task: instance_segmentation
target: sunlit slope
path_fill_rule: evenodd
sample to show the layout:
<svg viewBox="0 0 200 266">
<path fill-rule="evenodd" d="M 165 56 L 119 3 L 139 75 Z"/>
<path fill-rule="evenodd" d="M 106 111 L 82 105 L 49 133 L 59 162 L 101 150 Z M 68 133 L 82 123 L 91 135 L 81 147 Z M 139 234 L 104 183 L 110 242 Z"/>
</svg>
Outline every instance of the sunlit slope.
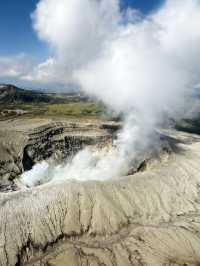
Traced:
<svg viewBox="0 0 200 266">
<path fill-rule="evenodd" d="M 199 223 L 200 203 L 199 189 L 200 179 L 200 136 L 173 132 L 174 142 L 172 146 L 173 152 L 167 156 L 160 158 L 160 163 L 152 164 L 146 171 L 131 176 L 105 182 L 92 182 L 80 183 L 68 181 L 56 184 L 49 184 L 28 190 L 5 195 L 2 194 L 0 202 L 1 206 L 0 211 L 1 222 L 0 229 L 0 240 L 2 244 L 0 248 L 0 266 L 16 265 L 28 261 L 30 265 L 37 265 L 36 262 L 42 265 L 70 266 L 85 265 L 117 265 L 121 266 L 138 265 L 197 265 L 200 261 L 200 239 L 199 235 L 200 229 Z"/>
</svg>

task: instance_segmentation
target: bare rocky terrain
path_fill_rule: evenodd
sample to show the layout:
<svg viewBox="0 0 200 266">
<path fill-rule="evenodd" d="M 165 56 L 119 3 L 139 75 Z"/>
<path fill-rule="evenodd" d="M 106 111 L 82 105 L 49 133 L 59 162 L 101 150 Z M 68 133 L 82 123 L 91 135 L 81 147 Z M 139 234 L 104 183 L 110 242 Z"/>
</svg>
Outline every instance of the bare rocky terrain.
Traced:
<svg viewBox="0 0 200 266">
<path fill-rule="evenodd" d="M 0 137 L 1 175 L 0 214 L 0 266 L 25 265 L 43 266 L 115 266 L 148 265 L 152 266 L 161 265 L 165 266 L 170 265 L 200 265 L 200 140 L 200 136 L 176 131 L 165 131 L 163 137 L 168 143 L 168 151 L 164 150 L 156 157 L 146 163 L 146 168 L 133 175 L 118 178 L 103 182 L 91 181 L 86 182 L 66 181 L 54 183 L 49 183 L 29 189 L 18 187 L 15 177 L 39 161 L 50 157 L 59 158 L 64 158 L 71 155 L 85 145 L 102 145 L 107 141 L 112 141 L 113 133 L 118 129 L 119 125 L 114 123 L 93 122 L 55 121 L 44 119 L 17 119 L 1 123 Z"/>
<path fill-rule="evenodd" d="M 0 191 L 3 191 L 17 189 L 15 182 L 15 178 L 25 171 L 31 169 L 34 164 L 43 160 L 51 158 L 59 160 L 72 156 L 84 147 L 90 145 L 100 145 L 110 141 L 112 141 L 112 132 L 118 129 L 118 124 L 101 122 L 97 123 L 91 121 L 85 122 L 64 121 L 54 121 L 50 119 L 15 119 L 2 122 L 0 122 Z"/>
</svg>

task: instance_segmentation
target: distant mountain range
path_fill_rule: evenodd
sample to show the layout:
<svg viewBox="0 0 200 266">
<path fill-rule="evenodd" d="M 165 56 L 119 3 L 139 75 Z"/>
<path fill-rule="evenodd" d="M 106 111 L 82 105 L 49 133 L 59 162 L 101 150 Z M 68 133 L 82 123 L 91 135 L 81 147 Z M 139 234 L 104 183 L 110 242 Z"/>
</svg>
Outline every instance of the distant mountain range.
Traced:
<svg viewBox="0 0 200 266">
<path fill-rule="evenodd" d="M 76 102 L 82 100 L 87 101 L 88 97 L 80 93 L 58 93 L 60 94 L 54 93 L 47 93 L 39 91 L 31 90 L 27 90 L 23 89 L 11 84 L 0 84 L 0 104 L 6 104 L 27 103 L 57 103 Z"/>
</svg>

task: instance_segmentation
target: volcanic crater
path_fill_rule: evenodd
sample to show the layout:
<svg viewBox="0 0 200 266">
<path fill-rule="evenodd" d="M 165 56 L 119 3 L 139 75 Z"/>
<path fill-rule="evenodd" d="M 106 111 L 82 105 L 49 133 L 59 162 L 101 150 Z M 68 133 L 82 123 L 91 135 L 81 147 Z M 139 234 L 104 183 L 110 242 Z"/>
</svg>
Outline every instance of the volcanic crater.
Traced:
<svg viewBox="0 0 200 266">
<path fill-rule="evenodd" d="M 11 121 L 7 126 L 1 121 L 1 155 L 0 232 L 0 265 L 4 266 L 13 265 L 50 265 L 55 266 L 100 265 L 113 266 L 146 265 L 199 265 L 200 257 L 199 221 L 200 203 L 199 186 L 200 188 L 199 162 L 200 136 L 173 130 L 163 131 L 160 138 L 163 143 L 163 148 L 155 156 L 149 155 L 141 160 L 137 167 L 133 169 L 125 176 L 103 181 L 91 181 L 79 182 L 75 180 L 62 180 L 62 182 L 51 182 L 31 188 L 24 187 L 18 178 L 24 171 L 28 171 L 38 162 L 52 158 L 56 160 L 62 160 L 75 154 L 84 147 L 93 146 L 100 148 L 113 142 L 121 125 L 114 122 L 78 122 L 70 121 L 66 122 L 37 119 L 33 121 L 27 119 Z"/>
</svg>

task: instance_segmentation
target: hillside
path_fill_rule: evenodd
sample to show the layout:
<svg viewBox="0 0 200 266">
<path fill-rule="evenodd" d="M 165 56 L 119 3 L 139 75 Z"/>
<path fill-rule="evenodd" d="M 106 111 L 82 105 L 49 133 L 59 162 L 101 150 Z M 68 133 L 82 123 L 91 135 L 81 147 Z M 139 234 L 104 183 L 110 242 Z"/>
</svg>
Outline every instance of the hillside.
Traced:
<svg viewBox="0 0 200 266">
<path fill-rule="evenodd" d="M 71 117 L 80 119 L 90 117 L 94 118 L 104 115 L 106 111 L 104 106 L 100 103 L 87 97 L 87 96 L 80 92 L 57 93 L 53 93 L 30 90 L 21 89 L 16 86 L 12 85 L 0 85 L 0 120 L 4 120 L 21 116 L 36 117 L 63 117 L 67 118 Z"/>
<path fill-rule="evenodd" d="M 39 91 L 26 90 L 19 88 L 13 85 L 7 84 L 0 85 L 0 103 L 7 104 L 23 102 L 23 103 L 36 102 L 50 102 L 52 99 L 53 98 L 48 95 L 44 94 L 46 93 L 37 92 Z"/>
<path fill-rule="evenodd" d="M 63 93 L 59 94 L 55 93 L 47 93 L 39 91 L 33 90 L 26 90 L 10 84 L 0 84 L 0 104 L 4 104 L 31 103 L 63 103 L 70 102 L 87 101 L 88 99 L 86 96 L 80 93 Z"/>
</svg>

